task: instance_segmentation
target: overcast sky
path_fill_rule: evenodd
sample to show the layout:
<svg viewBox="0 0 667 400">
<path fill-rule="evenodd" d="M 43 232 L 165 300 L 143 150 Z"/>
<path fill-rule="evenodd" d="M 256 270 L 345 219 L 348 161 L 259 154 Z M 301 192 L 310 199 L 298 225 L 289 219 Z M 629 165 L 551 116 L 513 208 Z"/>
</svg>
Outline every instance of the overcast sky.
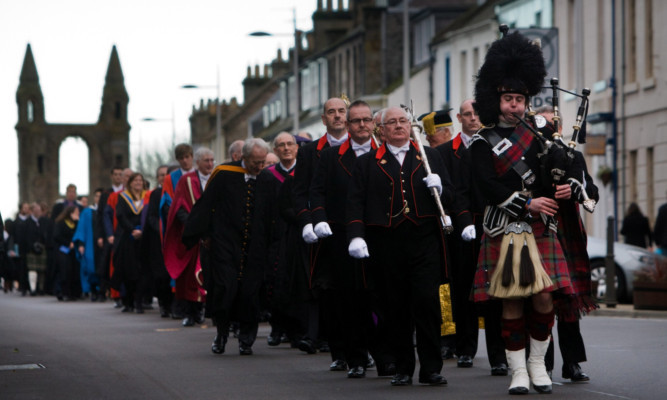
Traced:
<svg viewBox="0 0 667 400">
<path fill-rule="evenodd" d="M 247 0 L 241 1 L 219 0 L 118 0 L 111 2 L 84 0 L 1 0 L 0 6 L 0 125 L 2 184 L 0 207 L 3 218 L 13 217 L 17 209 L 18 195 L 18 163 L 15 125 L 18 117 L 15 96 L 27 44 L 31 44 L 45 103 L 45 115 L 48 123 L 95 123 L 99 115 L 103 86 L 112 46 L 116 44 L 130 100 L 128 113 L 131 126 L 131 158 L 141 149 L 162 148 L 172 141 L 172 106 L 177 140 L 189 140 L 189 117 L 193 104 L 199 104 L 199 99 L 216 98 L 216 69 L 220 70 L 220 94 L 223 99 L 237 98 L 242 101 L 242 82 L 248 65 L 269 63 L 275 56 L 278 48 L 282 48 L 284 55 L 293 43 L 292 7 L 296 8 L 298 30 L 312 30 L 312 16 L 318 0 Z M 260 30 L 285 35 L 261 38 L 249 37 L 247 33 Z M 70 168 L 80 172 L 86 156 L 79 155 L 67 159 L 78 160 Z M 184 84 L 209 85 L 209 89 L 185 90 L 178 88 Z M 142 122 L 147 117 L 165 120 L 153 122 Z M 67 181 L 79 179 L 85 174 L 79 176 L 65 177 Z"/>
</svg>

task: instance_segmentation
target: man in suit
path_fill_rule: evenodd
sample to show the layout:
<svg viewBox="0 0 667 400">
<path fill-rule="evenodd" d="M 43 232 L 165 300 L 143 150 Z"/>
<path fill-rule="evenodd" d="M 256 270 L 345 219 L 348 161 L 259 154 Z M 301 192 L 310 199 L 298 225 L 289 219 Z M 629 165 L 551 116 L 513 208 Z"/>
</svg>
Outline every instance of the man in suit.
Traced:
<svg viewBox="0 0 667 400">
<path fill-rule="evenodd" d="M 439 285 L 445 275 L 446 259 L 442 231 L 439 222 L 440 214 L 431 193 L 435 189 L 445 207 L 451 203 L 454 193 L 449 177 L 441 158 L 434 149 L 426 148 L 425 152 L 432 170 L 431 174 L 426 174 L 423 156 L 410 140 L 411 126 L 410 115 L 401 107 L 389 107 L 382 116 L 384 142 L 381 147 L 360 157 L 354 168 L 348 194 L 346 215 L 349 254 L 356 259 L 369 257 L 370 273 L 379 283 L 381 299 L 388 309 L 387 321 L 391 334 L 390 341 L 396 360 L 396 374 L 390 383 L 394 386 L 411 385 L 415 366 L 413 331 L 416 327 L 417 347 L 420 363 L 419 382 L 432 385 L 447 384 L 446 379 L 440 373 L 442 366 L 439 341 L 441 317 L 439 303 Z"/>
<path fill-rule="evenodd" d="M 482 231 L 482 217 L 485 204 L 479 193 L 472 184 L 469 148 L 473 136 L 481 126 L 477 114 L 473 106 L 474 100 L 468 99 L 461 104 L 457 118 L 461 126 L 461 132 L 451 141 L 437 147 L 444 161 L 456 190 L 456 200 L 454 210 L 454 233 L 448 237 L 453 247 L 461 250 L 451 253 L 453 267 L 451 271 L 452 275 L 452 297 L 454 309 L 454 318 L 456 325 L 456 351 L 458 356 L 457 365 L 460 369 L 472 367 L 478 344 L 478 316 L 483 315 L 485 324 L 485 335 L 488 359 L 491 365 L 491 374 L 495 376 L 504 376 L 508 374 L 507 363 L 500 328 L 501 303 L 497 301 L 478 307 L 469 298 L 473 282 Z"/>
<path fill-rule="evenodd" d="M 374 126 L 370 106 L 362 101 L 356 101 L 349 106 L 347 118 L 349 137 L 342 145 L 326 148 L 321 153 L 310 188 L 310 200 L 313 228 L 321 243 L 314 261 L 314 268 L 328 274 L 329 288 L 323 300 L 326 304 L 325 309 L 333 311 L 330 320 L 329 340 L 331 344 L 334 340 L 341 342 L 346 362 L 349 367 L 348 378 L 361 378 L 365 376 L 368 355 L 365 331 L 372 321 L 364 291 L 363 265 L 354 262 L 346 252 L 347 244 L 345 232 L 345 206 L 347 198 L 347 191 L 353 168 L 358 157 L 375 148 L 371 138 L 371 132 Z"/>
<path fill-rule="evenodd" d="M 318 238 L 315 232 L 311 216 L 310 189 L 313 173 L 319 162 L 321 152 L 326 148 L 340 145 L 347 140 L 347 105 L 341 98 L 331 98 L 325 102 L 321 119 L 326 128 L 326 134 L 319 139 L 300 148 L 297 155 L 297 163 L 294 176 L 294 189 L 295 207 L 297 211 L 297 219 L 302 230 L 302 236 L 304 241 L 309 244 L 317 243 Z M 306 280 L 311 299 L 307 304 L 307 328 L 305 337 L 299 344 L 299 349 L 310 354 L 315 352 L 315 341 L 325 336 L 328 329 L 330 309 L 321 310 L 322 306 L 327 308 L 327 303 L 319 304 L 329 286 L 329 278 L 327 272 L 319 269 L 313 269 L 311 265 L 306 265 Z M 343 371 L 347 370 L 341 345 L 334 340 L 328 342 L 331 352 L 332 363 L 329 370 L 336 371 Z M 307 247 L 308 252 L 317 252 L 317 245 Z"/>
</svg>

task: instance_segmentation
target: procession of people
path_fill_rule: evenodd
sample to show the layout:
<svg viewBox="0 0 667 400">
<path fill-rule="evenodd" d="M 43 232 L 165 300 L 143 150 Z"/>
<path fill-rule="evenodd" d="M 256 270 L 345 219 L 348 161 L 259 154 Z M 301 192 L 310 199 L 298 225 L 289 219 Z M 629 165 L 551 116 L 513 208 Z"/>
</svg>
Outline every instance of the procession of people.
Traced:
<svg viewBox="0 0 667 400">
<path fill-rule="evenodd" d="M 144 313 L 157 297 L 160 317 L 178 319 L 185 328 L 211 320 L 217 330 L 210 343 L 201 344 L 216 355 L 230 354 L 230 337 L 238 338 L 238 355 L 252 356 L 261 320 L 272 325 L 267 346 L 285 345 L 306 353 L 330 352 L 330 371 L 346 371 L 347 378 L 364 379 L 372 368 L 394 386 L 413 385 L 413 380 L 426 385 L 447 385 L 442 360 L 456 355 L 458 368 L 472 368 L 477 351 L 478 330 L 484 325 L 490 376 L 511 376 L 508 393 L 552 393 L 553 346 L 551 330 L 557 319 L 564 378 L 582 382 L 589 379 L 578 364 L 587 360 L 578 318 L 597 307 L 590 290 L 590 268 L 579 207 L 586 200 L 598 195 L 579 152 L 563 170 L 544 166 L 544 137 L 551 139 L 561 118 L 558 109 L 530 110 L 529 99 L 540 91 L 546 74 L 541 49 L 516 32 L 492 43 L 476 81 L 475 98 L 465 100 L 455 112 L 462 131 L 453 133 L 450 110 L 438 110 L 416 117 L 411 109 L 392 105 L 376 111 L 365 101 L 334 97 L 324 103 L 321 120 L 327 132 L 314 142 L 283 131 L 270 144 L 257 137 L 234 143 L 229 148 L 230 161 L 215 166 L 216 155 L 210 149 L 181 144 L 174 149 L 178 167 L 161 166 L 156 170 L 157 186 L 150 191 L 142 174 L 120 167 L 111 168 L 111 188 L 97 190 L 88 208 L 76 201 L 76 186 L 68 187 L 66 198 L 54 205 L 50 220 L 42 215 L 44 206 L 23 204 L 18 218 L 6 231 L 7 255 L 18 268 L 3 268 L 6 292 L 16 279 L 23 294 L 51 293 L 63 302 L 85 297 L 93 301 L 111 300 L 124 313 Z M 445 335 L 442 323 L 452 320 L 456 334 Z M 31 285 L 27 272 L 39 272 L 37 282 Z M 421 142 L 422 127 L 430 147 Z M 277 160 L 268 165 L 267 155 L 272 153 Z M 547 122 L 541 124 L 535 114 L 541 114 Z"/>
</svg>

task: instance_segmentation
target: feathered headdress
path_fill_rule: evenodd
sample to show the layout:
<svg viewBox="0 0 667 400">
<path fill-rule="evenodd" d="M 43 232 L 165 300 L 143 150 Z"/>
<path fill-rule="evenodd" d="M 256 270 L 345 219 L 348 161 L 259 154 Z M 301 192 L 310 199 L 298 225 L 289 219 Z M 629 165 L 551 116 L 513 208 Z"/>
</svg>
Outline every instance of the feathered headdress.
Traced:
<svg viewBox="0 0 667 400">
<path fill-rule="evenodd" d="M 540 47 L 519 33 L 515 32 L 494 42 L 487 52 L 484 63 L 478 73 L 475 88 L 475 107 L 478 111 L 481 124 L 488 125 L 498 123 L 500 95 L 504 93 L 520 93 L 529 97 L 535 95 L 541 91 L 546 73 L 543 55 Z"/>
</svg>

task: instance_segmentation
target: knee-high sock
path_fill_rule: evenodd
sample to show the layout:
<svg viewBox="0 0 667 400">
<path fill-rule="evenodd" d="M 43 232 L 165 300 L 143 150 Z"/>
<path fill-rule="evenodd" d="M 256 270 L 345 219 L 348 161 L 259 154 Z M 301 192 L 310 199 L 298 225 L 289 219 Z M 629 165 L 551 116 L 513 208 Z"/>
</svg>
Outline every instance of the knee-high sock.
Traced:
<svg viewBox="0 0 667 400">
<path fill-rule="evenodd" d="M 502 330 L 501 334 L 504 341 L 506 350 L 517 351 L 526 348 L 526 335 L 525 320 L 523 316 L 517 319 L 508 319 L 502 318 L 501 323 Z"/>
<path fill-rule="evenodd" d="M 539 341 L 544 341 L 548 339 L 550 334 L 554 323 L 554 311 L 547 313 L 540 313 L 534 310 L 532 310 L 527 317 L 528 317 L 528 330 L 531 337 Z"/>
</svg>

